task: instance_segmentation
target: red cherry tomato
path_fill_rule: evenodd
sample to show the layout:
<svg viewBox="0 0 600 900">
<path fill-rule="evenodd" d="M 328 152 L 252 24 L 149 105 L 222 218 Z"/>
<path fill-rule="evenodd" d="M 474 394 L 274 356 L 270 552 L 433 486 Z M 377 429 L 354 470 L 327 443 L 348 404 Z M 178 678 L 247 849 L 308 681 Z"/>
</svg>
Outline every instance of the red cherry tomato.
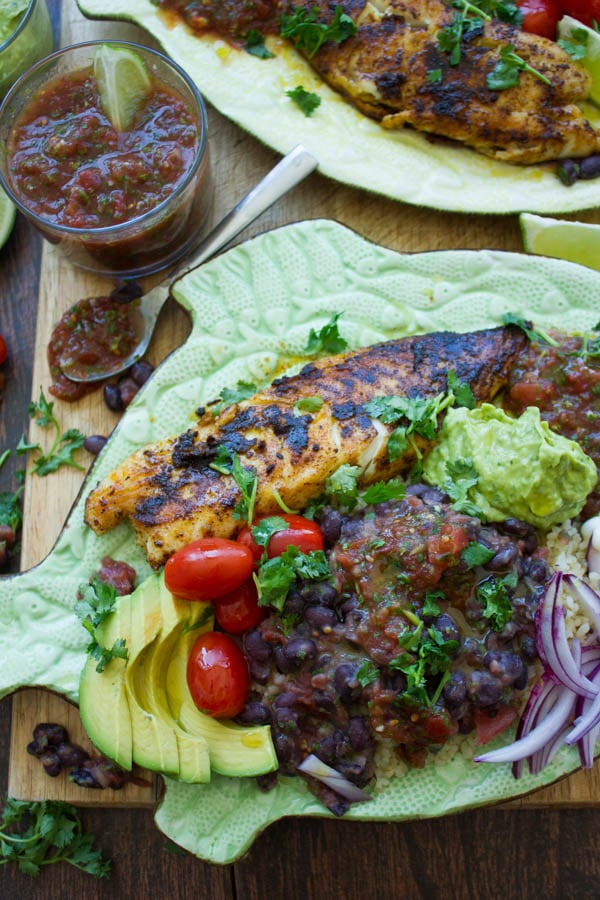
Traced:
<svg viewBox="0 0 600 900">
<path fill-rule="evenodd" d="M 191 543 L 179 550 L 170 557 L 165 566 L 165 583 L 170 592 L 180 598 L 192 601 L 212 601 L 229 593 L 239 587 L 249 578 L 255 563 L 251 551 L 236 541 L 219 538 L 204 538 Z"/>
<path fill-rule="evenodd" d="M 595 20 L 600 26 L 600 0 L 560 0 L 564 13 L 579 20 L 591 28 Z"/>
<path fill-rule="evenodd" d="M 242 652 L 232 638 L 220 632 L 207 632 L 199 637 L 194 643 L 187 663 L 187 683 L 194 702 L 199 709 L 215 718 L 231 718 L 238 714 L 245 706 L 250 686 L 249 672 Z"/>
<path fill-rule="evenodd" d="M 323 550 L 324 546 L 322 533 L 320 527 L 315 522 L 302 516 L 294 514 L 286 514 L 278 516 L 287 522 L 288 527 L 274 533 L 270 539 L 267 548 L 267 554 L 270 559 L 280 555 L 290 546 L 294 546 L 306 553 L 315 550 Z M 246 526 L 238 536 L 238 542 L 250 549 L 256 562 L 259 561 L 263 552 L 263 548 L 256 544 L 252 536 L 251 529 Z"/>
<path fill-rule="evenodd" d="M 501 707 L 492 717 L 487 709 L 475 709 L 473 714 L 477 738 L 477 744 L 481 746 L 487 743 L 497 736 L 505 731 L 514 721 L 517 716 L 517 710 L 512 707 Z"/>
<path fill-rule="evenodd" d="M 214 605 L 216 621 L 223 630 L 232 634 L 240 634 L 256 626 L 269 614 L 267 609 L 258 605 L 258 592 L 254 581 L 251 577 L 238 588 L 225 596 L 216 600 Z"/>
<path fill-rule="evenodd" d="M 562 18 L 563 12 L 561 4 L 556 0 L 516 0 L 516 4 L 523 15 L 522 29 L 527 32 L 542 36 L 556 41 L 557 23 Z"/>
<path fill-rule="evenodd" d="M 7 357 L 8 353 L 7 345 L 4 338 L 0 333 L 0 365 L 4 363 Z"/>
</svg>

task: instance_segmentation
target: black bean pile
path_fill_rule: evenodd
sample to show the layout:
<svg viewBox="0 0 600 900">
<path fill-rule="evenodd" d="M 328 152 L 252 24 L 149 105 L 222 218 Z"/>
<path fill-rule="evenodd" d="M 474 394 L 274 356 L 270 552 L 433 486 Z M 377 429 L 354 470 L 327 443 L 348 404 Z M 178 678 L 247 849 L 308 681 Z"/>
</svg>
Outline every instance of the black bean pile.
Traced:
<svg viewBox="0 0 600 900">
<path fill-rule="evenodd" d="M 68 772 L 70 780 L 81 787 L 96 789 L 110 788 L 115 791 L 121 789 L 129 779 L 129 774 L 112 761 L 101 755 L 91 755 L 79 745 L 70 741 L 68 732 L 62 725 L 54 723 L 39 723 L 34 727 L 33 738 L 26 748 L 29 754 L 38 758 L 45 772 L 51 777 L 57 777 L 63 772 Z"/>
</svg>

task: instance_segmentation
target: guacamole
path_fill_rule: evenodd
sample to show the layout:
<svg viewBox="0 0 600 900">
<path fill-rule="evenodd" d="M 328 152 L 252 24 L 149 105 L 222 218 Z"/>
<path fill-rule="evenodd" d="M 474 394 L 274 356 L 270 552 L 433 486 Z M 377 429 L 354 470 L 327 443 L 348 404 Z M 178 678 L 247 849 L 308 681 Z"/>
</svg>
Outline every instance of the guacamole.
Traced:
<svg viewBox="0 0 600 900">
<path fill-rule="evenodd" d="M 0 0 L 0 43 L 4 42 L 16 29 L 23 15 L 26 11 L 29 5 L 29 0 Z"/>
<path fill-rule="evenodd" d="M 513 418 L 489 403 L 476 409 L 454 408 L 448 411 L 439 434 L 440 441 L 425 460 L 423 476 L 427 482 L 442 486 L 451 476 L 453 467 L 446 464 L 460 462 L 471 470 L 474 482 L 468 489 L 468 498 L 489 521 L 500 521 L 509 517 L 519 518 L 545 530 L 577 515 L 583 507 L 587 496 L 595 486 L 598 479 L 596 466 L 577 443 L 554 433 L 540 417 L 537 407 L 528 407 L 519 418 Z"/>
</svg>

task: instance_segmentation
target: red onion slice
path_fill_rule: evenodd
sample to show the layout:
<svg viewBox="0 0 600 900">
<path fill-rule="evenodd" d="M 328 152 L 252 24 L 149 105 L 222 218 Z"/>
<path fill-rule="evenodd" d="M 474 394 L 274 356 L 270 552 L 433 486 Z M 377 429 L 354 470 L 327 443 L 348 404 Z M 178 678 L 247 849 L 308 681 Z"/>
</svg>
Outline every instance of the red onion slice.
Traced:
<svg viewBox="0 0 600 900">
<path fill-rule="evenodd" d="M 371 801 L 373 799 L 371 795 L 365 791 L 359 788 L 343 776 L 336 770 L 323 762 L 315 754 L 309 754 L 298 767 L 298 770 L 320 781 L 340 795 L 351 802 Z"/>
<path fill-rule="evenodd" d="M 580 741 L 588 735 L 593 730 L 600 726 L 600 693 L 598 693 L 594 699 L 585 698 L 581 698 L 582 702 L 579 706 L 581 713 L 576 721 L 575 726 L 569 733 L 565 739 L 567 744 L 572 745 Z M 596 681 L 600 681 L 600 666 L 592 673 Z M 593 754 L 593 746 L 590 748 Z"/>
<path fill-rule="evenodd" d="M 596 635 L 600 635 L 600 596 L 586 583 L 580 578 L 571 574 L 565 574 L 562 579 L 568 589 L 580 603 L 591 622 Z"/>
</svg>

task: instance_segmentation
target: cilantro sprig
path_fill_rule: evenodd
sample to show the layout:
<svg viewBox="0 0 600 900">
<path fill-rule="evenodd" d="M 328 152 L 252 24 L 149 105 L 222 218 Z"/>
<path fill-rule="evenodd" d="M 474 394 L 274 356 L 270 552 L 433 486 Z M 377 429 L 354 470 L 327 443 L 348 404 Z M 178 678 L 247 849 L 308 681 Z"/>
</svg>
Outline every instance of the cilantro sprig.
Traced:
<svg viewBox="0 0 600 900">
<path fill-rule="evenodd" d="M 235 389 L 225 387 L 221 392 L 219 399 L 210 407 L 211 413 L 215 416 L 221 413 L 225 408 L 248 399 L 255 395 L 258 389 L 254 383 L 241 380 L 237 382 Z"/>
<path fill-rule="evenodd" d="M 255 577 L 259 598 L 258 603 L 262 606 L 270 606 L 281 613 L 283 609 L 288 592 L 298 578 L 314 581 L 323 581 L 331 578 L 331 571 L 324 552 L 319 550 L 304 553 L 292 544 L 280 556 L 268 559 L 261 564 Z"/>
<path fill-rule="evenodd" d="M 348 343 L 341 335 L 339 331 L 338 321 L 343 313 L 335 313 L 327 323 L 318 331 L 311 329 L 305 351 L 307 355 L 314 356 L 329 355 L 343 352 L 348 347 Z"/>
<path fill-rule="evenodd" d="M 292 89 L 286 90 L 286 95 L 295 103 L 305 116 L 309 117 L 317 110 L 321 103 L 321 98 L 317 93 L 306 90 L 301 84 Z"/>
<path fill-rule="evenodd" d="M 85 833 L 79 816 L 74 806 L 58 801 L 29 802 L 7 798 L 2 813 L 0 824 L 0 866 L 14 861 L 20 871 L 28 875 L 37 876 L 43 866 L 61 862 L 65 862 L 98 879 L 110 877 L 111 862 L 104 859 L 100 851 L 94 847 L 95 839 L 93 835 Z"/>
<path fill-rule="evenodd" d="M 484 513 L 469 499 L 469 490 L 477 485 L 479 477 L 478 472 L 471 458 L 458 458 L 447 461 L 445 467 L 447 475 L 440 487 L 449 495 L 454 509 L 467 515 L 482 518 Z"/>
<path fill-rule="evenodd" d="M 398 635 L 398 641 L 404 651 L 390 662 L 389 668 L 404 674 L 407 682 L 405 691 L 398 698 L 407 699 L 429 707 L 435 705 L 449 676 L 452 659 L 459 647 L 458 641 L 446 639 L 440 630 L 433 626 L 425 628 L 422 620 L 415 629 L 402 632 Z M 440 676 L 437 685 L 431 694 L 431 681 L 436 676 Z"/>
<path fill-rule="evenodd" d="M 477 600 L 482 604 L 482 616 L 488 619 L 493 630 L 499 633 L 512 618 L 512 608 L 510 591 L 515 589 L 518 577 L 515 571 L 501 578 L 494 575 L 487 578 L 477 586 L 476 593 Z"/>
<path fill-rule="evenodd" d="M 398 459 L 411 445 L 419 460 L 422 455 L 414 439 L 415 434 L 432 441 L 435 437 L 440 413 L 453 403 L 455 398 L 452 392 L 443 393 L 431 398 L 398 396 L 387 396 L 375 398 L 364 405 L 365 411 L 374 418 L 380 419 L 384 424 L 394 424 L 405 418 L 407 424 L 400 425 L 389 435 L 387 449 L 389 460 Z"/>
<path fill-rule="evenodd" d="M 83 446 L 85 439 L 85 435 L 77 429 L 69 429 L 63 433 L 59 423 L 53 411 L 54 403 L 47 400 L 41 388 L 38 402 L 31 401 L 28 408 L 29 417 L 40 427 L 44 428 L 51 427 L 54 432 L 54 440 L 49 450 L 45 453 L 39 443 L 28 443 L 23 436 L 16 449 L 17 454 L 33 452 L 38 454 L 33 463 L 32 473 L 41 476 L 45 476 L 56 471 L 64 465 L 80 470 L 85 469 L 72 458 L 75 451 Z"/>
<path fill-rule="evenodd" d="M 213 461 L 209 467 L 225 475 L 232 475 L 241 493 L 241 499 L 235 506 L 233 514 L 235 519 L 245 520 L 250 525 L 254 518 L 254 510 L 258 488 L 258 478 L 255 472 L 249 468 L 243 466 L 237 453 L 232 454 L 226 446 L 220 445 Z"/>
<path fill-rule="evenodd" d="M 257 57 L 257 58 L 264 59 L 274 58 L 274 54 L 266 48 L 264 36 L 258 29 L 252 29 L 247 33 L 245 48 L 246 52 Z"/>
<path fill-rule="evenodd" d="M 114 612 L 118 595 L 114 587 L 102 581 L 96 576 L 90 582 L 80 585 L 74 611 L 91 638 L 87 648 L 88 655 L 97 660 L 96 671 L 102 673 L 109 662 L 116 658 L 127 659 L 128 655 L 125 639 L 120 638 L 115 640 L 112 647 L 105 647 L 98 641 L 97 630 L 99 625 Z"/>
<path fill-rule="evenodd" d="M 526 334 L 531 342 L 546 343 L 554 347 L 559 346 L 557 341 L 546 332 L 540 329 L 534 329 L 532 323 L 527 320 L 523 317 L 515 313 L 509 312 L 501 316 L 501 320 L 504 325 L 513 325 L 520 328 Z"/>
<path fill-rule="evenodd" d="M 280 32 L 281 36 L 292 40 L 297 48 L 305 52 L 309 58 L 313 57 L 325 42 L 342 43 L 357 32 L 357 27 L 351 18 L 343 10 L 342 6 L 338 5 L 335 9 L 333 18 L 330 24 L 319 21 L 319 8 L 315 6 L 311 9 L 297 8 L 289 15 L 282 14 Z"/>
<path fill-rule="evenodd" d="M 486 86 L 493 91 L 502 91 L 518 85 L 521 72 L 526 72 L 532 75 L 547 85 L 551 85 L 551 80 L 541 72 L 530 65 L 514 51 L 512 44 L 508 44 L 500 50 L 500 59 L 486 77 Z"/>
<path fill-rule="evenodd" d="M 574 28 L 571 32 L 569 38 L 559 38 L 556 43 L 571 56 L 574 61 L 582 60 L 586 57 L 589 35 L 585 28 Z"/>
</svg>

